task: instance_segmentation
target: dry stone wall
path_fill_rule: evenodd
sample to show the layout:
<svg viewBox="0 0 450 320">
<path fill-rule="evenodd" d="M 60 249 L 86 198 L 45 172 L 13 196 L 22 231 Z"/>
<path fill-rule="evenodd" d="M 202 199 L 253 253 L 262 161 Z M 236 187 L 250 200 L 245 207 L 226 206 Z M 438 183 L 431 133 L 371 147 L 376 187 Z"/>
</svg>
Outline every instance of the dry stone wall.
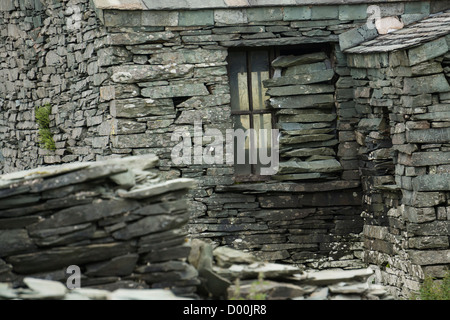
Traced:
<svg viewBox="0 0 450 320">
<path fill-rule="evenodd" d="M 199 283 L 197 270 L 187 262 L 191 247 L 186 243 L 187 237 L 186 227 L 190 214 L 187 197 L 187 190 L 195 186 L 195 181 L 191 179 L 164 180 L 159 174 L 158 159 L 154 154 L 108 161 L 60 165 L 19 172 L 1 176 L 0 183 L 0 282 L 8 282 L 15 286 L 21 286 L 23 279 L 29 277 L 53 280 L 73 285 L 78 282 L 71 279 L 74 269 L 68 270 L 72 266 L 77 266 L 80 272 L 78 285 L 84 288 L 95 288 L 107 290 L 157 288 L 170 289 L 175 295 L 195 297 L 196 288 Z"/>
<path fill-rule="evenodd" d="M 361 204 L 381 226 L 386 223 L 386 206 L 395 207 L 399 200 L 397 189 L 385 186 L 395 184 L 392 171 L 402 170 L 391 161 L 391 142 L 386 125 L 392 125 L 390 106 L 382 94 L 397 94 L 394 87 L 389 87 L 377 66 L 366 71 L 347 64 L 346 55 L 340 50 L 377 35 L 373 29 L 366 28 L 368 4 L 230 8 L 195 10 L 120 10 L 95 8 L 88 0 L 33 1 L 9 0 L 0 9 L 2 47 L 0 53 L 0 172 L 5 173 L 46 164 L 99 160 L 152 153 L 159 157 L 161 174 L 165 179 L 194 178 L 200 183 L 189 195 L 193 209 L 189 223 L 189 235 L 208 239 L 217 244 L 250 249 L 263 260 L 291 262 L 318 268 L 340 267 L 352 268 L 361 266 L 363 220 L 361 216 Z M 194 121 L 202 121 L 202 130 L 217 129 L 223 133 L 232 127 L 230 87 L 227 67 L 228 52 L 235 48 L 274 48 L 297 61 L 291 67 L 276 60 L 272 65 L 285 73 L 266 82 L 278 120 L 282 155 L 279 174 L 269 181 L 261 183 L 236 183 L 233 164 L 205 164 L 175 165 L 170 157 L 176 142 L 171 137 L 178 128 L 195 135 Z M 378 3 L 381 17 L 394 16 L 410 22 L 432 13 L 436 3 L 427 1 L 409 2 Z M 39 148 L 38 127 L 35 120 L 35 106 L 51 104 L 50 125 L 56 145 L 55 152 Z M 306 76 L 302 68 L 310 68 L 314 63 L 324 64 L 326 71 Z M 301 61 L 306 54 L 312 54 L 317 62 Z M 323 127 L 313 127 L 319 115 Z M 412 82 L 408 86 L 413 92 L 418 85 Z M 358 145 L 366 149 L 359 154 Z"/>
<path fill-rule="evenodd" d="M 99 67 L 97 51 L 105 45 L 106 35 L 88 1 L 83 0 L 55 1 L 36 0 L 30 1 L 7 1 L 9 5 L 0 9 L 0 18 L 2 22 L 0 57 L 0 130 L 1 134 L 0 151 L 0 172 L 6 173 L 18 170 L 34 168 L 39 165 L 98 160 L 111 152 L 104 150 L 97 140 L 93 141 L 107 111 L 107 106 L 100 103 L 100 85 L 109 75 Z M 52 152 L 39 148 L 38 126 L 35 120 L 35 108 L 47 104 L 53 108 L 50 117 L 53 136 L 56 146 L 56 151 Z"/>
<path fill-rule="evenodd" d="M 365 196 L 364 261 L 379 266 L 384 282 L 395 289 L 395 297 L 409 297 L 412 291 L 417 291 L 424 277 L 444 278 L 450 263 L 449 232 L 449 192 L 448 180 L 449 120 L 449 67 L 450 57 L 448 51 L 450 38 L 445 36 L 407 50 L 361 55 L 350 54 L 348 59 L 354 81 L 365 85 L 355 89 L 356 100 L 362 117 L 357 126 L 360 159 L 365 163 L 362 171 Z"/>
</svg>

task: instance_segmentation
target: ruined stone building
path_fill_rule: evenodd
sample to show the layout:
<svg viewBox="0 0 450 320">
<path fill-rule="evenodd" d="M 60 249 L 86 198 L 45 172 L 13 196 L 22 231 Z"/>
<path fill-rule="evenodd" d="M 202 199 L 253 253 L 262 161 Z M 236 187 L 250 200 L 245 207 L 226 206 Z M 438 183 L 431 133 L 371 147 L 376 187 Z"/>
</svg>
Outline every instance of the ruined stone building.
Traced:
<svg viewBox="0 0 450 320">
<path fill-rule="evenodd" d="M 298 264 L 310 268 L 355 268 L 370 265 L 379 266 L 384 283 L 403 296 L 416 289 L 427 274 L 442 279 L 450 263 L 449 233 L 450 205 L 450 13 L 450 1 L 276 0 L 165 0 L 1 0 L 0 8 L 0 174 L 44 165 L 92 161 L 152 153 L 159 157 L 158 168 L 166 178 L 194 178 L 199 186 L 191 191 L 189 234 L 218 244 L 251 251 L 263 260 Z M 269 165 L 259 152 L 256 161 L 241 163 L 225 160 L 230 150 L 221 147 L 226 142 L 207 137 L 226 137 L 227 129 L 266 129 L 274 136 L 259 137 L 259 149 L 274 150 L 279 143 L 279 161 L 275 174 L 261 174 Z M 50 105 L 49 126 L 54 144 L 50 149 L 43 147 L 35 108 Z M 194 153 L 180 162 L 174 161 L 173 152 L 187 136 Z"/>
</svg>

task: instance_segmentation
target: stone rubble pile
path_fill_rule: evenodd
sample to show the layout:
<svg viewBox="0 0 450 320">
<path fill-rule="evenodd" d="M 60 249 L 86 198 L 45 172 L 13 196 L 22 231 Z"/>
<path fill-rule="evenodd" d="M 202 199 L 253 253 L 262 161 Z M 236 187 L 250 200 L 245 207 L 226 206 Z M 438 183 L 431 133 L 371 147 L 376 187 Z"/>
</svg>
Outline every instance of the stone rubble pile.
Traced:
<svg viewBox="0 0 450 320">
<path fill-rule="evenodd" d="M 199 273 L 199 278 L 202 283 L 199 287 L 199 294 L 206 299 L 252 300 L 257 298 L 271 300 L 392 300 L 391 296 L 385 287 L 372 283 L 377 281 L 373 270 L 369 268 L 352 270 L 334 269 L 319 271 L 315 270 L 305 271 L 295 265 L 264 262 L 257 259 L 252 254 L 227 247 L 218 247 L 213 249 L 211 245 L 199 240 L 192 240 L 192 250 L 189 261 L 195 265 Z"/>
<path fill-rule="evenodd" d="M 306 272 L 295 266 L 258 261 L 253 255 L 226 247 L 218 247 L 213 250 L 211 246 L 202 241 L 195 240 L 191 242 L 192 250 L 189 261 L 195 264 L 199 274 L 200 283 L 198 287 L 199 296 L 194 300 L 368 300 L 391 300 L 392 298 L 383 286 L 373 283 L 374 272 L 371 268 L 365 269 L 345 270 L 339 269 L 320 271 L 310 271 Z M 79 288 L 68 290 L 66 286 L 59 282 L 28 277 L 23 279 L 24 286 L 13 288 L 9 283 L 0 283 L 0 299 L 39 300 L 49 299 L 54 300 L 192 300 L 192 298 L 182 297 L 167 289 L 129 289 L 105 290 L 89 288 Z"/>
<path fill-rule="evenodd" d="M 112 291 L 89 288 L 77 288 L 69 290 L 65 285 L 60 282 L 33 278 L 24 278 L 25 287 L 19 288 L 12 288 L 10 284 L 6 283 L 0 283 L 0 300 L 190 300 L 190 298 L 177 297 L 173 292 L 167 289 L 119 289 Z"/>
<path fill-rule="evenodd" d="M 24 278 L 31 277 L 66 282 L 68 267 L 74 265 L 80 268 L 81 286 L 111 290 L 125 288 L 170 288 L 175 294 L 193 296 L 198 282 L 196 269 L 186 262 L 190 249 L 186 242 L 187 234 L 184 229 L 190 217 L 190 208 L 185 197 L 189 189 L 196 184 L 192 179 L 165 180 L 164 174 L 158 170 L 158 159 L 154 154 L 108 160 L 99 162 L 70 164 L 40 168 L 0 176 L 0 282 L 10 282 L 15 286 L 21 285 Z"/>
</svg>

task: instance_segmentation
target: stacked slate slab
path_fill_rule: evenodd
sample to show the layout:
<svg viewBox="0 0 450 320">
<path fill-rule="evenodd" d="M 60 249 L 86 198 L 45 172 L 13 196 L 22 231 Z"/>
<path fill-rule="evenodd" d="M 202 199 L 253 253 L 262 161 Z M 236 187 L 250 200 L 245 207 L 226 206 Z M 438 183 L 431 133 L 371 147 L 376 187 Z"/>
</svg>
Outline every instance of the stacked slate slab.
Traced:
<svg viewBox="0 0 450 320">
<path fill-rule="evenodd" d="M 67 269 L 73 265 L 78 266 L 81 271 L 80 285 L 84 288 L 100 288 L 108 290 L 138 288 L 168 288 L 178 295 L 193 295 L 199 283 L 196 270 L 186 262 L 190 249 L 186 242 L 187 235 L 185 228 L 190 216 L 188 201 L 186 197 L 188 189 L 195 185 L 194 179 L 163 180 L 159 174 L 157 156 L 146 155 L 99 162 L 70 164 L 40 168 L 0 176 L 0 282 L 8 282 L 21 286 L 24 276 L 65 282 L 73 273 Z"/>
<path fill-rule="evenodd" d="M 335 120 L 336 120 L 334 97 L 335 88 L 332 83 L 335 73 L 331 66 L 331 62 L 324 52 L 318 52 L 297 56 L 282 56 L 272 61 L 272 66 L 280 76 L 263 82 L 264 86 L 268 89 L 267 94 L 270 98 L 270 105 L 275 111 L 281 136 L 279 140 L 280 146 L 280 164 L 278 173 L 273 177 L 277 180 L 305 180 L 332 177 L 338 175 L 342 169 L 340 163 L 336 160 L 334 147 L 340 142 L 336 138 Z"/>
<path fill-rule="evenodd" d="M 364 188 L 366 204 L 364 234 L 365 261 L 380 267 L 385 283 L 393 287 L 396 297 L 409 297 L 412 291 L 417 291 L 426 276 L 441 279 L 445 276 L 450 264 L 449 228 L 450 224 L 449 208 L 450 102 L 449 52 L 450 44 L 450 12 L 447 11 L 430 17 L 397 32 L 383 36 L 348 50 L 348 61 L 353 79 L 368 81 L 368 86 L 355 88 L 355 95 L 361 106 L 361 119 L 358 124 L 357 132 L 361 146 L 359 150 L 361 159 L 365 164 L 363 171 L 371 170 L 367 176 L 368 188 Z M 386 40 L 397 50 L 385 50 Z M 422 33 L 423 37 L 415 38 Z"/>
</svg>

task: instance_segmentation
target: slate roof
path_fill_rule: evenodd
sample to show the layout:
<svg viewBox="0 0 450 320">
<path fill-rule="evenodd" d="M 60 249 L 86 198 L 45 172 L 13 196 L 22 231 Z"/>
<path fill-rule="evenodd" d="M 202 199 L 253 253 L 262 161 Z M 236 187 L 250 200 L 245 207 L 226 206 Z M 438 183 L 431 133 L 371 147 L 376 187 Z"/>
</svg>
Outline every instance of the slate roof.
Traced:
<svg viewBox="0 0 450 320">
<path fill-rule="evenodd" d="M 347 53 L 368 53 L 387 52 L 395 50 L 401 50 L 420 45 L 422 44 L 450 34 L 450 9 L 441 13 L 435 14 L 417 22 L 406 26 L 402 29 L 383 35 L 381 35 L 371 40 L 362 43 L 350 49 L 344 50 Z"/>
</svg>

